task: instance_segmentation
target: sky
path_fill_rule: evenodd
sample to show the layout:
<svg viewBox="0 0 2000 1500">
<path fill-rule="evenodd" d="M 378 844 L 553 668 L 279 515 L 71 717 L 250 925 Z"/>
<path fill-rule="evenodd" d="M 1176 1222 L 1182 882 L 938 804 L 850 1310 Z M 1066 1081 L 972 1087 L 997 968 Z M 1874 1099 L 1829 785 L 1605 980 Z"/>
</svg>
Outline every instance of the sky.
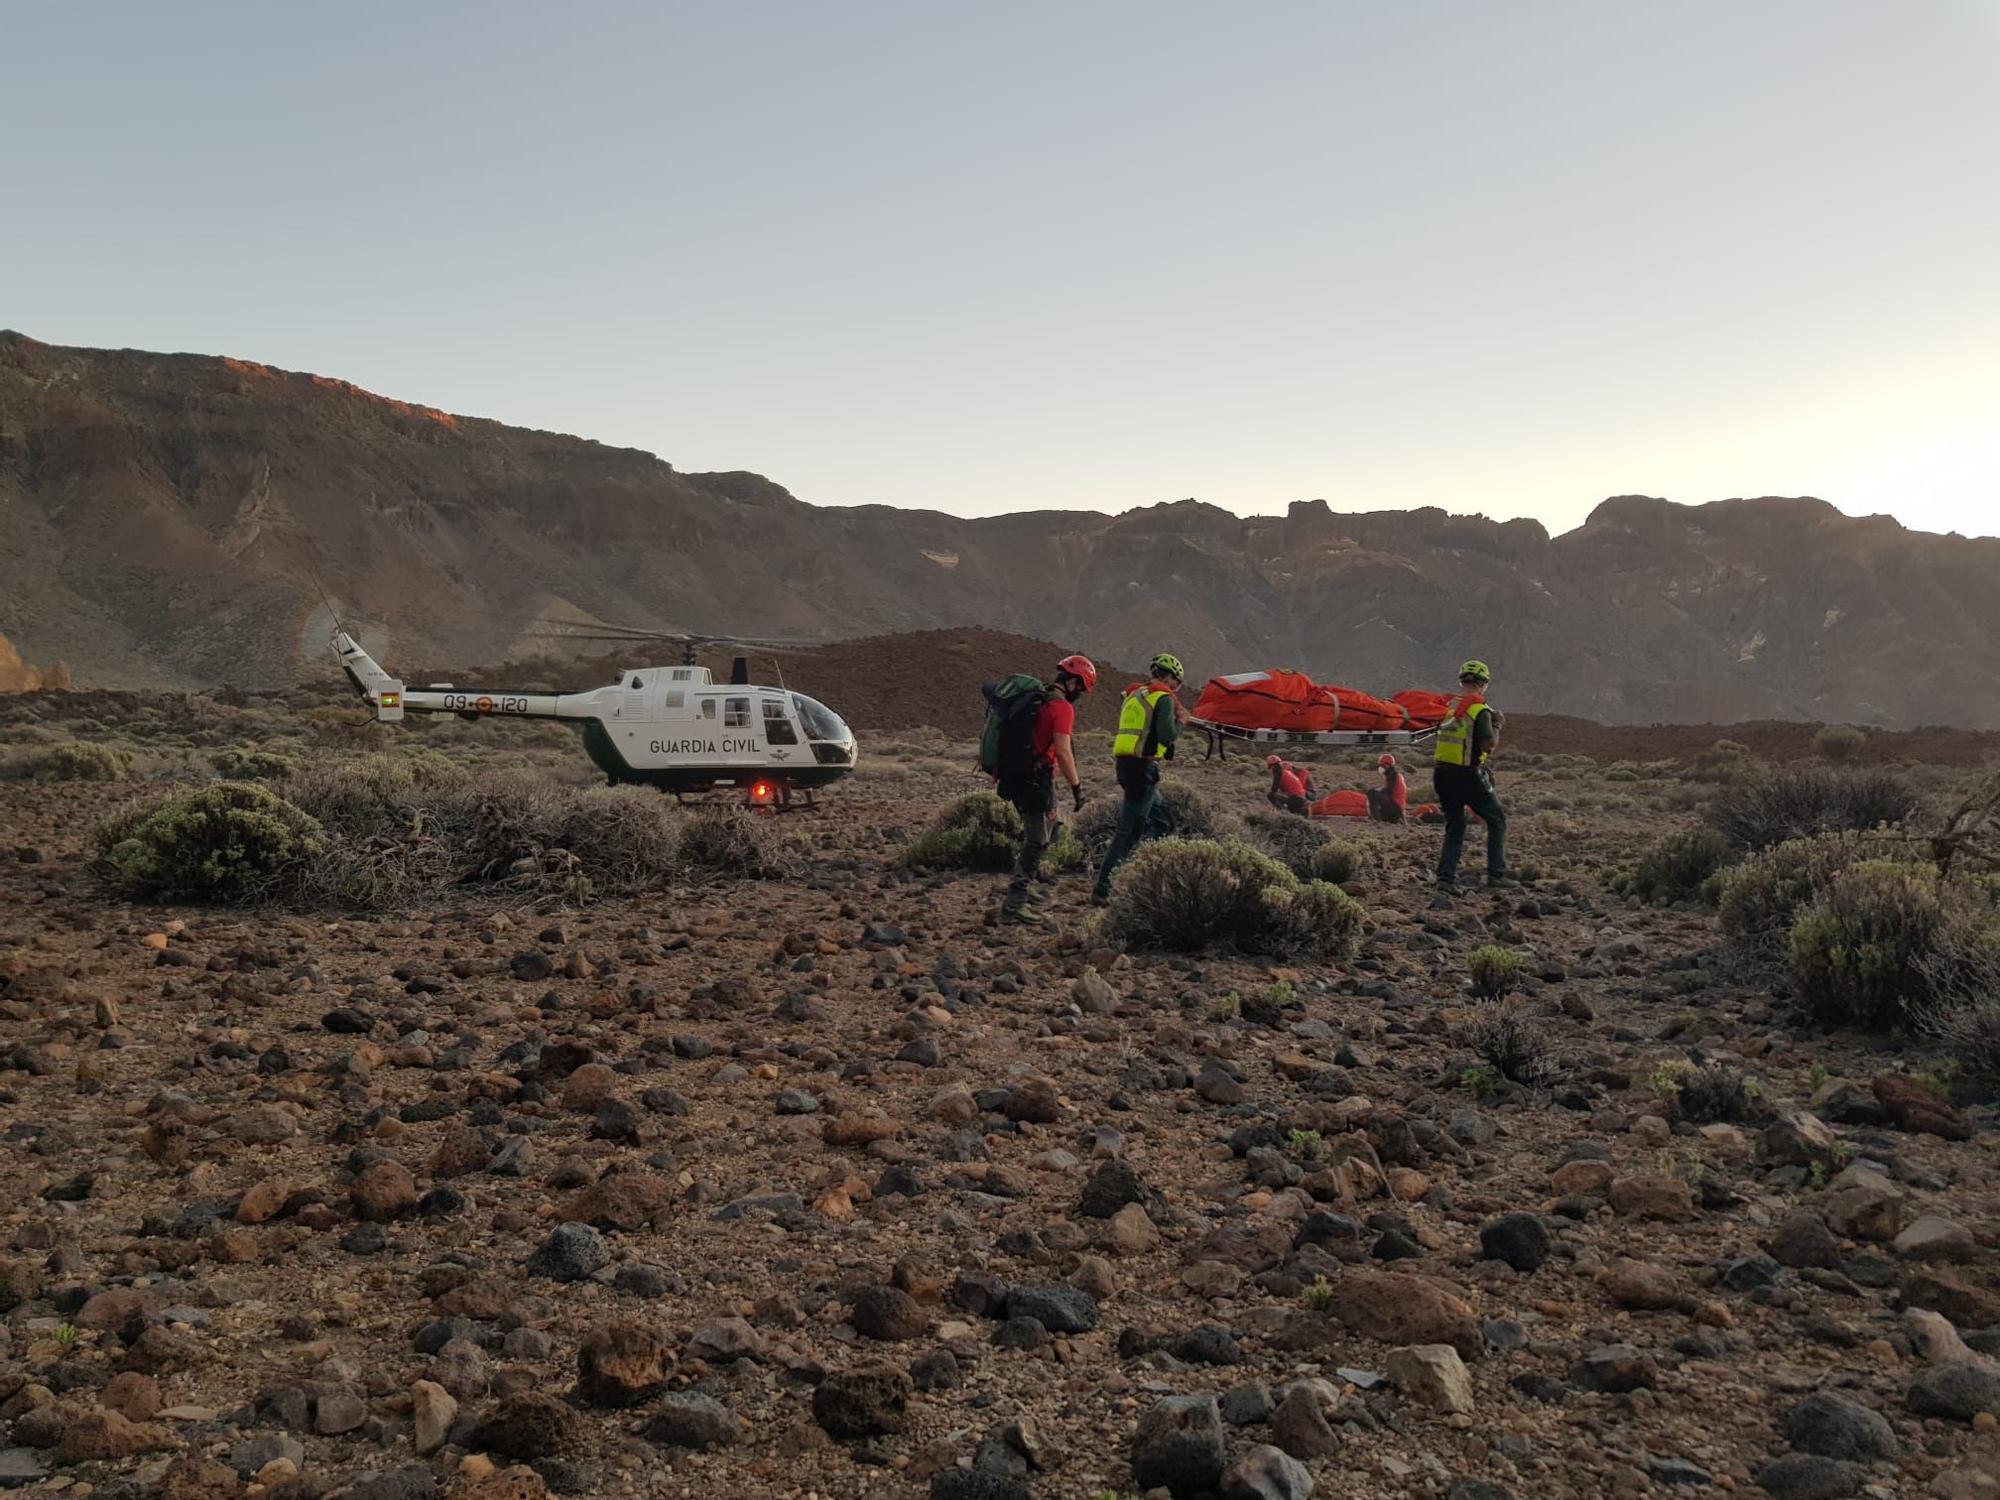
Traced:
<svg viewBox="0 0 2000 1500">
<path fill-rule="evenodd" d="M 2000 533 L 2000 0 L 1264 0 L 1250 6 L 1159 0 L 589 4 L 0 0 L 9 66 L 0 99 L 0 323 L 49 342 L 209 352 L 340 377 L 388 396 L 653 451 L 683 470 L 756 469 L 813 503 L 913 505 L 972 515 L 1057 507 L 1115 510 L 1192 496 L 1250 515 L 1310 497 L 1353 511 L 1428 505 L 1574 527 L 1606 495 L 1810 495 L 1927 530 Z"/>
</svg>

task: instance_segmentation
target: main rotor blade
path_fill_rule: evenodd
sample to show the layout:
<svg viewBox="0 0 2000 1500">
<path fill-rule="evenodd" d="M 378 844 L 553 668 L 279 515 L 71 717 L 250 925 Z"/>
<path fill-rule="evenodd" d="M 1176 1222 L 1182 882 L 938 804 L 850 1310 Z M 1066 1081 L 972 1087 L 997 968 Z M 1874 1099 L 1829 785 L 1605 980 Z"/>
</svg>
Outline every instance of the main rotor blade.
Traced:
<svg viewBox="0 0 2000 1500">
<path fill-rule="evenodd" d="M 653 642 L 687 645 L 736 645 L 753 647 L 811 649 L 823 646 L 827 642 L 792 638 L 763 638 L 744 635 L 642 630 L 635 628 L 609 626 L 584 629 L 546 629 L 523 632 L 523 639 L 644 643 Z"/>
</svg>

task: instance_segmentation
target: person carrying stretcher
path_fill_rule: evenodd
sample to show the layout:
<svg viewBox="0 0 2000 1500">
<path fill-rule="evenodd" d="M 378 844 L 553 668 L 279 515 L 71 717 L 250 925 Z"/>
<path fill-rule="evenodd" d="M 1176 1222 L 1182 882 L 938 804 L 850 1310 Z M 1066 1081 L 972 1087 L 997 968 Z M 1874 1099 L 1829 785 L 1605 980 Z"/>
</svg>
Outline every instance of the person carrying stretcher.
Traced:
<svg viewBox="0 0 2000 1500">
<path fill-rule="evenodd" d="M 1310 770 L 1284 761 L 1274 754 L 1267 757 L 1266 765 L 1272 772 L 1272 783 L 1267 792 L 1267 801 L 1277 810 L 1308 817 L 1314 789 Z"/>
</svg>

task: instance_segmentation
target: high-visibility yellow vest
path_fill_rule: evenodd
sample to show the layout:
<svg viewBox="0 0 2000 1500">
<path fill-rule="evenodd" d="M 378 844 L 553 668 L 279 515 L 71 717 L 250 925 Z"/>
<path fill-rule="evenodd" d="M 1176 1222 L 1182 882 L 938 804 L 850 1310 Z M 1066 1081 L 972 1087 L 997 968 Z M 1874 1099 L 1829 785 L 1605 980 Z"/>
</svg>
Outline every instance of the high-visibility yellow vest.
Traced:
<svg viewBox="0 0 2000 1500">
<path fill-rule="evenodd" d="M 1170 696 L 1167 690 L 1136 686 L 1129 689 L 1121 707 L 1118 730 L 1113 742 L 1113 757 L 1137 757 L 1156 705 L 1163 698 Z M 1164 757 L 1166 747 L 1157 743 L 1153 750 L 1154 758 Z"/>
<path fill-rule="evenodd" d="M 1492 711 L 1482 698 L 1462 696 L 1453 700 L 1447 716 L 1440 725 L 1434 738 L 1434 758 L 1436 764 L 1460 766 L 1473 764 L 1471 747 L 1476 720 L 1479 714 Z"/>
</svg>

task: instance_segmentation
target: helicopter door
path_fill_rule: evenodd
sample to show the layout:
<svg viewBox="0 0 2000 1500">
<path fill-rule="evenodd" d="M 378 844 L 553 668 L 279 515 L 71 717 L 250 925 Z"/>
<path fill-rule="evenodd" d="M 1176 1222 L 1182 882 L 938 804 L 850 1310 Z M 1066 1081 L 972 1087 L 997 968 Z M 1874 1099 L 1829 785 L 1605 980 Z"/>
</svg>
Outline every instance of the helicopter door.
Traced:
<svg viewBox="0 0 2000 1500">
<path fill-rule="evenodd" d="M 762 699 L 763 732 L 768 746 L 793 746 L 799 743 L 796 730 L 788 716 L 783 699 L 777 695 Z"/>
</svg>

